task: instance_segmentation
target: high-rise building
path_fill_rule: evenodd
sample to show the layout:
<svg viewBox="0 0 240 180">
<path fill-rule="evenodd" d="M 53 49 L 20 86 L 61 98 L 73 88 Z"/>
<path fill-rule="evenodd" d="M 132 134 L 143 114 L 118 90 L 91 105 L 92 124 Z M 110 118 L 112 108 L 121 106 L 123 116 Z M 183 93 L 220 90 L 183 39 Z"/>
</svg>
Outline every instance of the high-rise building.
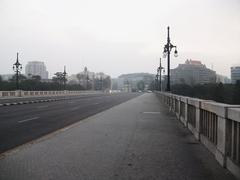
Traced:
<svg viewBox="0 0 240 180">
<path fill-rule="evenodd" d="M 240 82 L 240 66 L 234 66 L 232 67 L 231 68 L 231 81 L 234 85 L 238 79 Z"/>
<path fill-rule="evenodd" d="M 28 77 L 35 76 L 37 75 L 41 77 L 41 79 L 48 79 L 48 70 L 47 72 L 46 67 L 44 63 L 45 62 L 37 61 L 32 61 L 28 62 L 28 63 L 25 68 L 25 75 Z"/>
<path fill-rule="evenodd" d="M 216 72 L 212 70 L 207 68 L 204 64 L 201 63 L 201 61 L 190 60 L 186 60 L 185 63 L 186 64 L 179 64 L 177 68 L 173 69 L 172 68 L 170 72 L 171 76 L 171 83 L 174 84 L 190 84 L 188 85 L 200 84 L 215 83 L 216 81 Z"/>
</svg>

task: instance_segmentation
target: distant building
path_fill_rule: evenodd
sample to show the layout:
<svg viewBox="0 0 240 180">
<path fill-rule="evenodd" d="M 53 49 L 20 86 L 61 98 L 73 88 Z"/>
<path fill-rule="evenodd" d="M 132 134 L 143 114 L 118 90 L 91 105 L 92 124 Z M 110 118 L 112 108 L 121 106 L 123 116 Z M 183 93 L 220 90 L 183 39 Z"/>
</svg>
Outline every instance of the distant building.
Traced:
<svg viewBox="0 0 240 180">
<path fill-rule="evenodd" d="M 70 76 L 68 76 L 68 83 L 71 84 L 79 84 L 86 89 L 104 90 L 110 89 L 111 85 L 111 77 L 102 72 L 96 72 L 98 73 L 92 72 L 91 72 L 85 67 L 83 71 L 78 73 L 79 74 L 74 74 Z"/>
<path fill-rule="evenodd" d="M 123 90 L 124 88 L 124 79 L 122 78 L 113 78 L 112 80 L 111 78 L 112 84 L 112 90 Z"/>
<path fill-rule="evenodd" d="M 201 61 L 191 60 L 187 60 L 186 59 L 185 64 L 179 64 L 177 68 L 173 69 L 172 68 L 170 72 L 171 76 L 171 83 L 174 84 L 190 84 L 188 85 L 200 84 L 215 83 L 216 81 L 216 72 L 212 70 L 207 68 L 204 64 L 201 63 Z"/>
<path fill-rule="evenodd" d="M 1 75 L 0 75 L 3 81 L 9 81 L 11 79 L 13 79 L 11 78 L 15 75 L 13 74 L 3 74 Z"/>
<path fill-rule="evenodd" d="M 25 75 L 28 77 L 35 76 L 37 75 L 41 77 L 41 79 L 48 79 L 48 70 L 47 72 L 46 67 L 44 63 L 45 62 L 37 61 L 32 61 L 28 62 L 28 63 L 25 68 Z"/>
<path fill-rule="evenodd" d="M 124 83 L 124 86 L 123 91 L 126 92 L 132 92 L 132 84 L 128 82 L 130 81 L 126 80 Z"/>
<path fill-rule="evenodd" d="M 94 80 L 93 82 L 95 75 L 95 73 L 94 72 L 90 72 L 87 68 L 86 66 L 83 71 L 77 74 L 76 77 L 80 85 L 81 85 L 85 88 L 87 89 L 89 85 L 90 87 L 90 84 L 93 88 L 93 84 Z"/>
<path fill-rule="evenodd" d="M 239 81 L 240 79 L 240 66 L 235 66 L 231 67 L 231 81 L 234 85 L 238 79 Z"/>
<path fill-rule="evenodd" d="M 217 74 L 216 77 L 216 82 L 218 83 L 222 82 L 220 83 L 226 84 L 230 84 L 231 83 L 231 79 L 226 76 L 221 75 Z"/>
<path fill-rule="evenodd" d="M 129 74 L 125 74 L 121 75 L 117 78 L 112 80 L 113 87 L 115 87 L 114 90 L 120 90 L 130 92 L 133 90 L 137 90 L 138 88 L 137 86 L 138 82 L 143 81 L 145 85 L 145 89 L 148 88 L 154 79 L 155 75 L 147 73 L 133 73 Z"/>
</svg>

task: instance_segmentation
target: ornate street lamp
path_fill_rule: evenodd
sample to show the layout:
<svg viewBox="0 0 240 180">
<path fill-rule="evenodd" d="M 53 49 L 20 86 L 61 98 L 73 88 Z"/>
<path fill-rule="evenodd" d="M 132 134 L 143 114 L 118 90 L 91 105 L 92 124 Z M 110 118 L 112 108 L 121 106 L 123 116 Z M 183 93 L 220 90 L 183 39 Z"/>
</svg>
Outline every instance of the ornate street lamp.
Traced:
<svg viewBox="0 0 240 180">
<path fill-rule="evenodd" d="M 22 64 L 19 63 L 18 56 L 19 53 L 17 53 L 17 57 L 16 61 L 13 65 L 13 70 L 16 74 L 16 90 L 19 90 L 19 76 L 22 69 Z"/>
<path fill-rule="evenodd" d="M 162 68 L 161 61 L 161 57 L 160 59 L 160 63 L 158 68 L 157 71 L 159 74 L 159 90 L 162 91 L 162 71 L 164 68 L 163 66 Z"/>
<path fill-rule="evenodd" d="M 155 77 L 155 90 L 158 90 L 158 75 L 159 77 L 158 72 Z"/>
<path fill-rule="evenodd" d="M 66 80 L 67 82 L 66 77 L 67 73 L 66 70 L 66 66 L 64 66 L 63 78 L 64 86 L 64 90 L 66 90 Z"/>
<path fill-rule="evenodd" d="M 170 29 L 168 25 L 167 30 L 168 30 L 167 43 L 164 47 L 163 56 L 163 58 L 166 58 L 167 55 L 168 66 L 167 83 L 167 91 L 170 91 L 170 53 L 173 48 L 175 49 L 174 52 L 174 56 L 176 57 L 178 56 L 177 47 L 171 44 L 170 40 L 169 29 Z"/>
</svg>

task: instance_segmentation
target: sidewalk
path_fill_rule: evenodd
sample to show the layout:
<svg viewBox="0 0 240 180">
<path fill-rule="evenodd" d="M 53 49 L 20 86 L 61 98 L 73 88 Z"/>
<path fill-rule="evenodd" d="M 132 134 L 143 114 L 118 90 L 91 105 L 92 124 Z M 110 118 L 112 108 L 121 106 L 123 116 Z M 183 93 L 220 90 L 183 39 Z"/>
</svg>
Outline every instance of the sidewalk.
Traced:
<svg viewBox="0 0 240 180">
<path fill-rule="evenodd" d="M 160 103 L 154 94 L 148 93 L 79 122 L 70 127 L 36 141 L 35 143 L 27 145 L 9 153 L 5 156 L 0 158 L 0 180 L 71 180 L 86 179 L 93 180 L 97 179 L 106 180 L 114 179 L 122 180 L 127 179 L 146 180 L 150 179 L 171 180 L 201 180 L 221 180 L 225 179 L 229 180 L 234 179 L 230 173 L 219 165 L 211 154 L 200 144 L 193 138 L 192 134 L 177 121 L 173 115 L 169 113 L 167 108 L 160 104 Z"/>
</svg>

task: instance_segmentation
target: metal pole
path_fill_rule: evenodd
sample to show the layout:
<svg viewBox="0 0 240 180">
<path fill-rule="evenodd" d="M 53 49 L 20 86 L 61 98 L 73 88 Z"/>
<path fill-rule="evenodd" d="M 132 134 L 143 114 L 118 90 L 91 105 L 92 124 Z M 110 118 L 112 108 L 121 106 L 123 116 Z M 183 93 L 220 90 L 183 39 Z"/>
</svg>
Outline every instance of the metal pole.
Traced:
<svg viewBox="0 0 240 180">
<path fill-rule="evenodd" d="M 167 91 L 170 91 L 170 38 L 169 31 L 170 27 L 168 25 L 167 30 L 168 30 L 167 45 L 167 54 L 168 68 L 168 74 L 167 77 L 168 75 L 167 84 Z"/>
<path fill-rule="evenodd" d="M 156 80 L 156 90 L 159 90 L 159 84 L 158 81 L 159 83 L 158 78 L 158 73 L 157 71 Z"/>
<path fill-rule="evenodd" d="M 19 71 L 17 69 L 16 74 L 16 89 L 19 90 Z"/>
<path fill-rule="evenodd" d="M 16 87 L 18 91 L 19 89 L 19 76 L 18 63 L 19 62 L 18 59 L 18 52 L 17 55 L 17 61 L 16 65 L 17 63 L 16 72 Z"/>
<path fill-rule="evenodd" d="M 22 69 L 22 65 L 19 63 L 18 54 L 17 52 L 17 59 L 15 63 L 13 65 L 13 71 L 16 72 L 16 89 L 19 90 L 19 78 L 20 72 Z"/>
<path fill-rule="evenodd" d="M 162 85 L 162 80 L 161 73 L 162 69 L 161 62 L 161 57 L 160 60 L 160 64 L 159 69 L 160 71 L 159 84 L 160 87 L 159 88 L 160 91 L 162 91 L 162 87 L 161 89 Z"/>
</svg>

